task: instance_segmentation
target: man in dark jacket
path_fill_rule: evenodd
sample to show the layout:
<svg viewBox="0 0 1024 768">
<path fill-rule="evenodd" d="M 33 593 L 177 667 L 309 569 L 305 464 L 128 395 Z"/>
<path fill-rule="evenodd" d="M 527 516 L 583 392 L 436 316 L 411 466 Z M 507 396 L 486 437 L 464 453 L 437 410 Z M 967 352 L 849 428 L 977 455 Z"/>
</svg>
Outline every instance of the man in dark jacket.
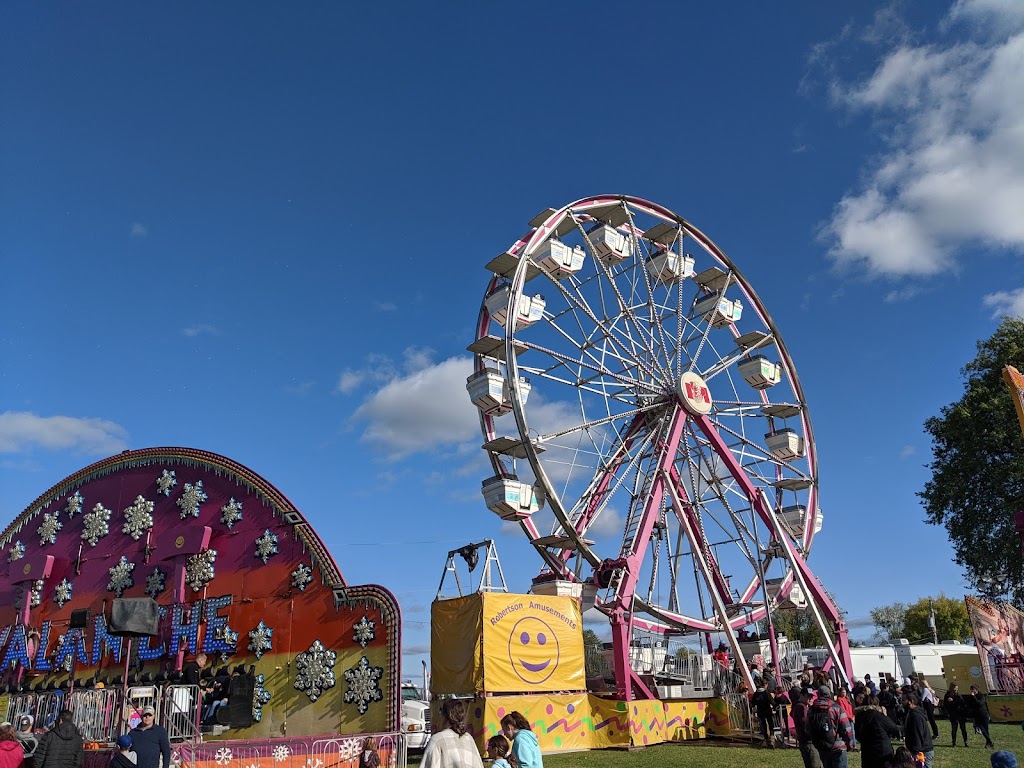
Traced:
<svg viewBox="0 0 1024 768">
<path fill-rule="evenodd" d="M 920 705 L 918 693 L 912 692 L 903 696 L 903 704 L 907 711 L 905 730 L 905 745 L 912 754 L 923 753 L 925 757 L 925 768 L 931 768 L 934 754 L 934 746 L 929 719 Z"/>
<path fill-rule="evenodd" d="M 757 717 L 763 739 L 762 746 L 769 748 L 774 748 L 773 698 L 767 689 L 764 678 L 758 678 L 756 682 L 756 690 L 751 700 L 751 707 Z"/>
<path fill-rule="evenodd" d="M 811 742 L 806 729 L 806 717 L 811 698 L 810 693 L 797 689 L 791 711 L 796 737 L 803 761 L 804 768 L 822 768 L 820 757 L 816 748 Z"/>
<path fill-rule="evenodd" d="M 970 689 L 974 702 L 974 708 L 975 712 L 974 721 L 975 727 L 986 739 L 986 747 L 994 749 L 994 745 L 990 738 L 989 729 L 991 718 L 985 695 L 981 693 L 977 685 L 971 685 Z"/>
<path fill-rule="evenodd" d="M 855 734 L 861 750 L 861 764 L 863 768 L 884 768 L 894 753 L 891 739 L 899 735 L 899 728 L 886 714 L 878 702 L 878 697 L 868 696 L 865 703 L 855 709 Z"/>
<path fill-rule="evenodd" d="M 132 741 L 132 746 L 137 756 L 137 768 L 161 768 L 161 758 L 163 768 L 170 768 L 171 752 L 167 731 L 161 726 L 155 723 L 155 711 L 153 707 L 147 706 L 142 709 L 142 722 L 130 734 Z"/>
<path fill-rule="evenodd" d="M 84 740 L 79 730 L 73 721 L 72 712 L 63 709 L 59 714 L 55 726 L 41 738 L 34 754 L 33 768 L 82 768 L 84 755 Z"/>
<path fill-rule="evenodd" d="M 959 692 L 957 683 L 953 683 L 943 698 L 943 710 L 950 722 L 952 735 L 952 747 L 956 746 L 958 727 L 962 734 L 964 746 L 968 746 L 966 727 L 966 702 Z"/>
</svg>

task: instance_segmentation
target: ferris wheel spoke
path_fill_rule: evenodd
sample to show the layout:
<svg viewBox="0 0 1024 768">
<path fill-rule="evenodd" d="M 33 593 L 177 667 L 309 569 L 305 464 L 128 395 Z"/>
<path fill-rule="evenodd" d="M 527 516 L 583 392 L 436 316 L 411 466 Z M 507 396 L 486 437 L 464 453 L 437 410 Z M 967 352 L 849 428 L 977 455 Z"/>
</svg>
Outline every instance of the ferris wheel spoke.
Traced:
<svg viewBox="0 0 1024 768">
<path fill-rule="evenodd" d="M 575 290 L 571 291 L 559 281 L 555 281 L 555 286 L 570 305 L 562 314 L 572 313 L 583 337 L 589 339 L 590 335 L 585 332 L 583 324 L 576 313 L 581 312 L 589 319 L 595 330 L 599 331 L 605 340 L 615 349 L 614 356 L 623 363 L 630 363 L 646 368 L 643 361 L 636 353 L 636 347 L 635 343 L 628 333 L 617 332 L 614 325 L 601 321 L 591 308 L 577 285 L 571 283 Z M 645 372 L 649 375 L 654 375 L 654 370 L 649 368 Z M 570 335 L 569 342 L 576 344 Z M 554 320 L 560 315 L 553 315 Z"/>
</svg>

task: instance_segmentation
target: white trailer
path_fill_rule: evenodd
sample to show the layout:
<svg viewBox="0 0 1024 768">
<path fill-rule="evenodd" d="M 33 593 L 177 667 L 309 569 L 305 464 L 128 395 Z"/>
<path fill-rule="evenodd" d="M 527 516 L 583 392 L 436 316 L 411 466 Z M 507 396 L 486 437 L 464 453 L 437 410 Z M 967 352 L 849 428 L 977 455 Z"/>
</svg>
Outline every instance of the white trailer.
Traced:
<svg viewBox="0 0 1024 768">
<path fill-rule="evenodd" d="M 890 645 L 869 647 L 852 647 L 850 651 L 853 669 L 851 676 L 863 680 L 867 673 L 876 683 L 886 679 L 895 680 L 897 684 L 902 684 L 904 678 L 915 678 L 921 674 L 937 692 L 946 688 L 942 658 L 952 654 L 977 653 L 975 646 L 954 642 L 912 645 L 905 639 L 901 639 Z M 825 648 L 813 648 L 804 650 L 805 659 L 813 666 L 820 666 L 828 655 Z"/>
</svg>

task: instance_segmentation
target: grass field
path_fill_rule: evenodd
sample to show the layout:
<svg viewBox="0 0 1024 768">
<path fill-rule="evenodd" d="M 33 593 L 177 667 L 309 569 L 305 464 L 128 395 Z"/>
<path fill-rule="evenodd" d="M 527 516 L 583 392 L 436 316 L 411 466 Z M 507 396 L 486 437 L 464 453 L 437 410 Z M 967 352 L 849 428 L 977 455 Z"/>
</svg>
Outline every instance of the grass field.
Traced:
<svg viewBox="0 0 1024 768">
<path fill-rule="evenodd" d="M 687 744 L 666 744 L 635 751 L 601 750 L 545 756 L 545 768 L 671 768 L 691 765 L 706 768 L 780 768 L 784 766 L 802 768 L 801 756 L 796 749 L 771 750 L 742 746 L 713 746 L 700 741 Z M 940 735 L 935 752 L 934 768 L 990 768 L 990 750 L 983 747 L 983 738 L 974 737 L 969 748 L 949 747 L 949 722 L 939 721 Z M 1024 759 L 1024 732 L 1019 725 L 992 724 L 991 735 L 998 749 L 1006 749 Z M 860 768 L 860 755 L 852 752 L 849 756 L 849 768 Z"/>
</svg>

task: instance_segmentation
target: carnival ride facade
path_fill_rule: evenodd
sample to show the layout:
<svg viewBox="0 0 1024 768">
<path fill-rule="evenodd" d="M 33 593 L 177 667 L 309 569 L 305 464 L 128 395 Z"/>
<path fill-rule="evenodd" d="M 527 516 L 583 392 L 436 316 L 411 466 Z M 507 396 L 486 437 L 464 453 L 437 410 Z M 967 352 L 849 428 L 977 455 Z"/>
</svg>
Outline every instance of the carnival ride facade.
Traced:
<svg viewBox="0 0 1024 768">
<path fill-rule="evenodd" d="M 76 472 L 41 495 L 0 536 L 8 577 L 0 581 L 0 601 L 11 609 L 0 631 L 3 676 L 0 690 L 8 721 L 27 713 L 45 727 L 60 708 L 71 708 L 88 741 L 107 745 L 138 722 L 141 706 L 152 705 L 169 731 L 180 761 L 189 764 L 319 768 L 354 759 L 361 749 L 360 734 L 379 734 L 385 754 L 399 749 L 399 607 L 390 592 L 378 586 L 350 586 L 308 520 L 269 482 L 240 464 L 215 454 L 183 447 L 127 451 Z M 220 683 L 228 703 L 212 713 L 203 704 L 204 689 Z M 204 669 L 196 661 L 200 653 L 209 659 Z"/>
<path fill-rule="evenodd" d="M 546 581 L 568 583 L 610 619 L 617 696 L 621 700 L 656 698 L 654 689 L 629 664 L 634 632 L 700 634 L 710 646 L 712 633 L 724 633 L 745 678 L 751 679 L 737 633 L 766 619 L 772 655 L 779 657 L 770 615 L 780 609 L 811 610 L 829 645 L 829 664 L 848 677 L 851 663 L 845 625 L 836 606 L 806 562 L 821 525 L 815 445 L 807 406 L 794 363 L 772 318 L 744 275 L 704 233 L 668 209 L 632 196 L 596 196 L 543 212 L 530 221 L 527 232 L 486 265 L 492 276 L 484 292 L 473 344 L 475 365 L 466 387 L 479 412 L 484 445 L 494 472 L 481 489 L 490 510 L 521 527 L 544 562 L 534 588 Z"/>
</svg>

